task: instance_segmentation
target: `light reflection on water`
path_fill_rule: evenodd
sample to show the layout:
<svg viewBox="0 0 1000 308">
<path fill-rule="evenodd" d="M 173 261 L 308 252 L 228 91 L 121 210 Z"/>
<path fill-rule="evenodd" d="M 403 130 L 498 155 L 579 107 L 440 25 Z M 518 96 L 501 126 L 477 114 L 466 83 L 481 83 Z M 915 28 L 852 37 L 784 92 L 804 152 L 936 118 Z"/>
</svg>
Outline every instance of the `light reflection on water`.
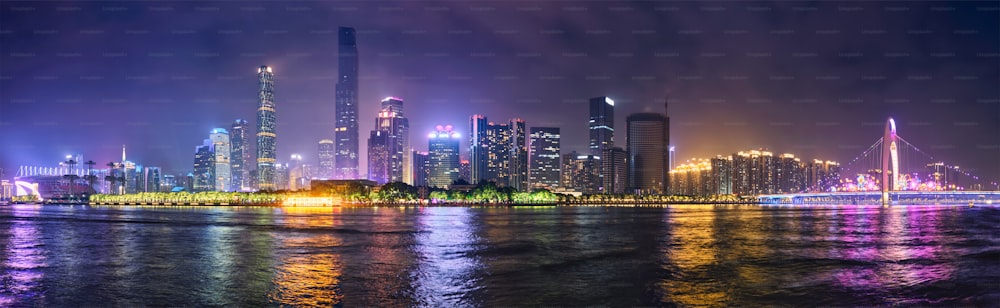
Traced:
<svg viewBox="0 0 1000 308">
<path fill-rule="evenodd" d="M 17 205 L 0 208 L 0 285 L 0 306 L 267 306 L 491 306 L 678 305 L 682 306 L 949 305 L 993 305 L 1000 296 L 996 282 L 1000 280 L 1000 209 L 949 207 L 832 207 L 678 206 L 663 208 L 542 207 L 516 208 L 431 207 L 427 208 L 82 207 Z"/>
</svg>

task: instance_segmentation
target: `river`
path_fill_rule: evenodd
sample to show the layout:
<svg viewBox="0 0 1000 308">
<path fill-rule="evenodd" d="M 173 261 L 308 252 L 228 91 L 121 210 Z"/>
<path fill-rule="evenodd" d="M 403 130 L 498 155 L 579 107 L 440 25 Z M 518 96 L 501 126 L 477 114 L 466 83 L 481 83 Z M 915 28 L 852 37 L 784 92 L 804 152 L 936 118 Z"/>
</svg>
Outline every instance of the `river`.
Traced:
<svg viewBox="0 0 1000 308">
<path fill-rule="evenodd" d="M 997 305 L 1000 301 L 1000 208 L 924 206 L 864 207 L 826 206 L 794 207 L 686 205 L 659 208 L 579 207 L 270 208 L 266 207 L 172 207 L 0 205 L 0 306 L 50 306 L 73 307 L 106 306 L 435 306 L 716 306 Z"/>
</svg>

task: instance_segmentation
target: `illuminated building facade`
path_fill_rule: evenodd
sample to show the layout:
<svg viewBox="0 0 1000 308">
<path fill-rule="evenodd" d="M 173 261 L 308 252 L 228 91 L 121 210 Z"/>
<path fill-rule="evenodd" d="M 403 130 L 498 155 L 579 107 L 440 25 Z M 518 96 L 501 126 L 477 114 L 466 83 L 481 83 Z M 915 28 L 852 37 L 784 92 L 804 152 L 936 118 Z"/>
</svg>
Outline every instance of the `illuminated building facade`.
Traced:
<svg viewBox="0 0 1000 308">
<path fill-rule="evenodd" d="M 335 92 L 336 125 L 335 132 L 335 172 L 334 179 L 359 179 L 358 161 L 359 147 L 358 114 L 358 68 L 359 64 L 355 28 L 341 27 L 338 30 L 338 79 Z"/>
<path fill-rule="evenodd" d="M 390 152 L 392 147 L 393 139 L 386 133 L 380 130 L 375 130 L 370 133 L 368 141 L 368 179 L 375 182 L 380 185 L 390 182 L 392 178 L 390 163 Z"/>
<path fill-rule="evenodd" d="M 470 161 L 465 159 L 461 159 L 460 162 L 459 175 L 459 179 L 471 183 L 470 178 L 471 180 L 471 165 Z"/>
<path fill-rule="evenodd" d="M 385 150 L 388 154 L 387 159 L 383 162 L 387 164 L 388 175 L 387 182 L 410 182 L 411 173 L 406 170 L 411 170 L 410 161 L 409 130 L 408 119 L 403 116 L 403 100 L 393 97 L 387 97 L 381 101 L 381 109 L 377 115 L 375 129 L 381 132 L 380 138 L 385 138 Z"/>
<path fill-rule="evenodd" d="M 589 133 L 589 143 L 590 155 L 599 156 L 606 150 L 614 146 L 614 101 L 608 97 L 603 96 L 589 99 L 589 119 L 588 123 Z"/>
<path fill-rule="evenodd" d="M 509 124 L 500 124 L 490 123 L 487 127 L 486 135 L 487 161 L 487 174 L 485 178 L 486 181 L 494 181 L 500 186 L 509 186 L 511 156 L 510 158 L 511 130 Z"/>
<path fill-rule="evenodd" d="M 232 125 L 230 131 L 230 166 L 232 178 L 231 190 L 236 191 L 248 191 L 253 189 L 249 186 L 248 165 L 250 158 L 250 154 L 247 145 L 246 132 L 248 125 L 247 121 L 240 119 L 236 119 Z"/>
<path fill-rule="evenodd" d="M 707 194 L 720 195 L 733 194 L 732 182 L 733 172 L 732 156 L 718 156 L 709 160 L 711 173 L 710 180 L 712 184 Z"/>
<path fill-rule="evenodd" d="M 446 188 L 450 186 L 454 181 L 458 179 L 460 163 L 459 159 L 460 145 L 460 135 L 452 130 L 451 125 L 445 126 L 438 125 L 436 131 L 432 132 L 428 135 L 429 141 L 428 161 L 429 165 L 428 186 Z"/>
<path fill-rule="evenodd" d="M 274 78 L 272 68 L 267 66 L 261 66 L 258 70 L 258 86 L 257 132 L 256 136 L 257 146 L 257 153 L 256 157 L 257 167 L 257 182 L 259 190 L 275 190 L 276 138 L 276 124 L 274 86 Z"/>
<path fill-rule="evenodd" d="M 211 140 L 206 139 L 203 144 L 203 145 L 196 147 L 194 158 L 192 185 L 190 191 L 196 192 L 203 191 L 211 191 L 215 189 L 215 175 L 214 160 L 215 156 Z"/>
<path fill-rule="evenodd" d="M 803 162 L 792 154 L 784 154 L 777 156 L 766 150 L 751 150 L 738 152 L 728 156 L 717 156 L 716 158 L 696 160 L 683 164 L 670 171 L 670 184 L 672 193 L 687 195 L 707 195 L 728 194 L 751 195 L 824 191 L 828 191 L 840 182 L 840 168 L 838 163 L 831 161 L 815 160 L 811 162 Z"/>
<path fill-rule="evenodd" d="M 288 189 L 293 191 L 300 190 L 305 190 L 309 188 L 309 180 L 308 165 L 304 164 L 303 157 L 299 154 L 291 154 L 288 166 Z"/>
<path fill-rule="evenodd" d="M 318 169 L 316 177 L 323 179 L 332 179 L 334 175 L 334 159 L 335 149 L 333 140 L 327 139 L 321 139 L 318 144 Z"/>
<path fill-rule="evenodd" d="M 601 162 L 601 157 L 593 155 L 582 155 L 574 152 L 562 156 L 562 185 L 564 189 L 589 194 L 595 194 L 600 192 L 601 180 L 599 169 Z"/>
<path fill-rule="evenodd" d="M 288 190 L 290 187 L 290 171 L 289 164 L 275 164 L 275 190 Z"/>
<path fill-rule="evenodd" d="M 411 156 L 413 159 L 413 172 L 414 177 L 412 186 L 428 186 L 428 179 L 430 175 L 430 169 L 429 152 L 419 152 L 413 151 Z"/>
<path fill-rule="evenodd" d="M 214 190 L 219 191 L 232 191 L 232 182 L 230 160 L 231 155 L 229 133 L 223 128 L 216 128 L 211 131 L 209 138 L 213 144 L 214 158 L 214 173 L 215 179 Z"/>
<path fill-rule="evenodd" d="M 628 182 L 631 192 L 642 194 L 666 194 L 668 187 L 669 145 L 669 130 L 667 118 L 663 115 L 658 113 L 636 113 L 627 117 L 627 122 Z"/>
<path fill-rule="evenodd" d="M 488 155 L 489 152 L 487 140 L 487 131 L 489 124 L 485 116 L 476 114 L 470 117 L 470 122 L 469 137 L 470 145 L 469 149 L 470 167 L 470 183 L 475 184 L 489 179 L 488 164 L 489 160 Z"/>
<path fill-rule="evenodd" d="M 484 181 L 491 181 L 496 182 L 498 186 L 509 186 L 521 191 L 527 190 L 528 176 L 528 157 L 526 129 L 525 121 L 518 119 L 512 119 L 509 123 L 501 124 L 487 122 L 487 117 L 480 115 L 473 115 L 470 121 L 470 177 L 474 180 L 469 183 L 476 183 Z"/>
<path fill-rule="evenodd" d="M 157 192 L 161 191 L 160 187 L 161 181 L 161 169 L 158 167 L 142 167 L 143 180 L 142 191 L 145 192 Z"/>
<path fill-rule="evenodd" d="M 531 188 L 555 188 L 560 186 L 560 170 L 561 172 L 560 153 L 560 129 L 557 127 L 533 127 L 530 129 L 529 178 L 529 184 Z"/>
</svg>

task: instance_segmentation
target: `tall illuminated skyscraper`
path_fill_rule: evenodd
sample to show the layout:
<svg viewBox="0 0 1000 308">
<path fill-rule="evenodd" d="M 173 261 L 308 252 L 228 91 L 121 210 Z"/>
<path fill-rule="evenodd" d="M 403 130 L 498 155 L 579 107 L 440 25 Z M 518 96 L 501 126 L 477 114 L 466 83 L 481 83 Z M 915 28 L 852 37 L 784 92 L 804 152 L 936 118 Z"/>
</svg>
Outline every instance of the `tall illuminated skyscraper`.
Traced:
<svg viewBox="0 0 1000 308">
<path fill-rule="evenodd" d="M 335 92 L 336 125 L 335 134 L 336 151 L 335 156 L 335 179 L 358 179 L 359 170 L 358 165 L 359 142 L 358 121 L 358 55 L 356 41 L 355 29 L 347 27 L 339 27 L 338 32 L 338 81 Z"/>
<path fill-rule="evenodd" d="M 334 158 L 335 152 L 333 140 L 327 139 L 321 139 L 318 144 L 318 161 L 319 167 L 317 177 L 323 179 L 333 179 L 334 173 Z"/>
<path fill-rule="evenodd" d="M 381 101 L 381 109 L 376 118 L 376 130 L 380 131 L 387 137 L 386 151 L 388 151 L 387 166 L 389 173 L 388 182 L 399 182 L 410 181 L 409 177 L 411 173 L 406 170 L 410 169 L 409 150 L 408 119 L 403 116 L 403 100 L 393 97 L 387 97 Z"/>
<path fill-rule="evenodd" d="M 469 152 L 470 164 L 470 183 L 475 184 L 481 181 L 489 179 L 488 170 L 488 151 L 487 134 L 488 122 L 485 116 L 476 114 L 471 117 L 470 122 L 469 138 L 470 142 Z"/>
<path fill-rule="evenodd" d="M 236 119 L 232 125 L 230 132 L 231 154 L 230 160 L 232 176 L 232 182 L 231 187 L 233 191 L 243 191 L 250 190 L 249 184 L 248 165 L 250 155 L 246 140 L 246 130 L 248 125 L 247 121 L 240 119 Z"/>
<path fill-rule="evenodd" d="M 532 127 L 530 130 L 529 177 L 529 183 L 531 188 L 552 188 L 559 187 L 561 166 L 560 161 L 560 129 L 557 127 Z"/>
<path fill-rule="evenodd" d="M 258 94 L 257 125 L 257 177 L 259 190 L 275 190 L 276 139 L 276 125 L 274 87 L 274 81 L 272 68 L 267 66 L 261 66 L 258 70 L 258 81 L 259 85 Z"/>
<path fill-rule="evenodd" d="M 598 156 L 602 155 L 604 151 L 608 150 L 614 146 L 614 101 L 608 97 L 603 96 L 589 99 L 589 120 L 588 124 L 589 132 L 589 145 L 590 155 Z"/>
<path fill-rule="evenodd" d="M 229 134 L 224 128 L 216 128 L 211 131 L 209 138 L 212 143 L 214 151 L 214 171 L 215 181 L 214 190 L 219 191 L 232 191 L 232 183 L 230 159 L 231 152 Z"/>
<path fill-rule="evenodd" d="M 445 126 L 438 125 L 436 131 L 429 134 L 429 148 L 428 157 L 429 167 L 428 186 L 446 188 L 450 186 L 459 177 L 460 160 L 459 156 L 460 152 L 460 135 L 456 132 L 452 131 L 451 125 Z"/>
</svg>

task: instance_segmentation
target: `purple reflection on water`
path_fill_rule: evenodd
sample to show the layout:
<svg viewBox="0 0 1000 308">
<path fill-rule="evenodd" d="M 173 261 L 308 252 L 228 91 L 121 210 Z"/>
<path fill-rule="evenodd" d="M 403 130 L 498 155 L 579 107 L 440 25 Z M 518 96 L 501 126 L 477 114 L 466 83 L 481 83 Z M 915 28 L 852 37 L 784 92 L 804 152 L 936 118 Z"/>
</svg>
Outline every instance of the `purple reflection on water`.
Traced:
<svg viewBox="0 0 1000 308">
<path fill-rule="evenodd" d="M 4 244 L 3 263 L 4 270 L 0 280 L 3 286 L 0 290 L 0 306 L 6 307 L 27 304 L 21 302 L 25 299 L 37 298 L 41 292 L 38 290 L 39 282 L 43 276 L 42 268 L 46 267 L 44 250 L 40 239 L 39 230 L 31 219 L 19 219 L 13 221 L 6 235 L 7 240 Z M 38 216 L 39 205 L 15 205 L 13 211 L 14 217 L 24 218 Z"/>
<path fill-rule="evenodd" d="M 469 301 L 471 292 L 483 287 L 475 273 L 484 266 L 478 258 L 471 256 L 479 240 L 472 222 L 472 214 L 469 208 L 461 207 L 432 207 L 419 209 L 420 213 L 417 219 L 417 227 L 421 232 L 416 236 L 417 244 L 416 251 L 419 256 L 418 269 L 412 274 L 415 282 L 415 292 L 418 302 L 423 306 L 449 307 L 475 305 Z"/>
<path fill-rule="evenodd" d="M 843 242 L 852 243 L 841 253 L 831 250 L 831 258 L 841 257 L 864 262 L 851 267 L 838 269 L 830 275 L 839 285 L 851 289 L 877 290 L 888 291 L 950 279 L 955 271 L 953 264 L 934 261 L 943 258 L 941 245 L 932 245 L 941 241 L 942 234 L 938 231 L 936 212 L 925 207 L 909 206 L 910 207 L 872 208 L 859 209 L 858 215 L 844 215 L 845 227 L 838 234 L 843 234 Z"/>
</svg>

